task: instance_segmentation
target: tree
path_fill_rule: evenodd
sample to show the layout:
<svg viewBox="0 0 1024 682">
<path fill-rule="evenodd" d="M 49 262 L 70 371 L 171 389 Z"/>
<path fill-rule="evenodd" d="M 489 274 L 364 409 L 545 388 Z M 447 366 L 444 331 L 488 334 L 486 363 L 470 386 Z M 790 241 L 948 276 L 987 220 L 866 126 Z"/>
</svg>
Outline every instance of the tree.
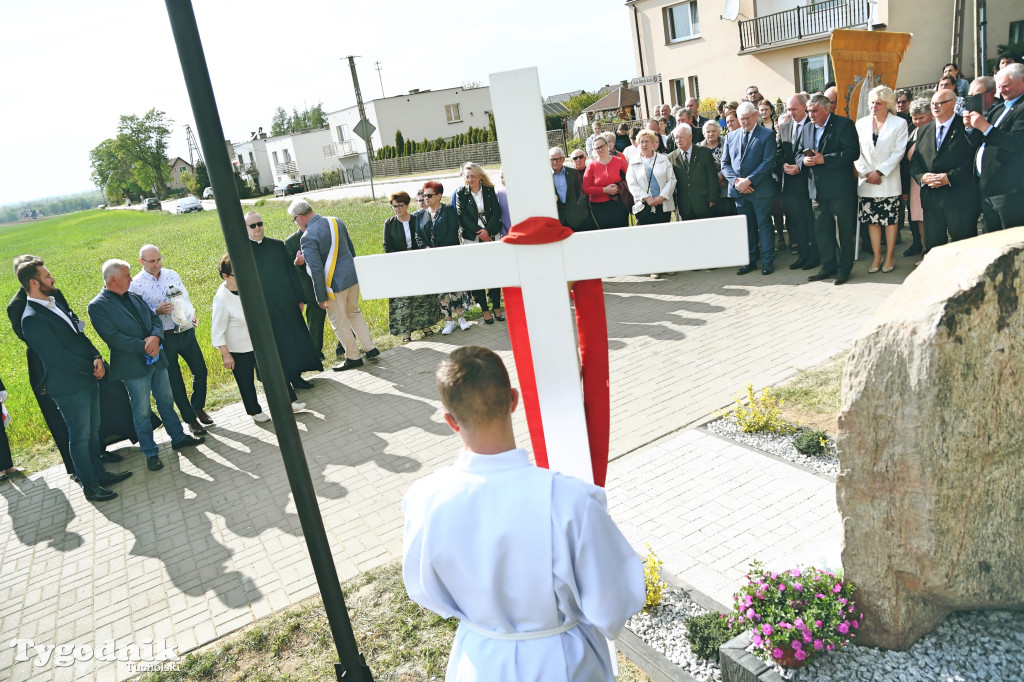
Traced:
<svg viewBox="0 0 1024 682">
<path fill-rule="evenodd" d="M 403 155 L 405 147 L 405 141 L 403 136 L 401 130 L 396 130 L 395 139 L 395 146 L 398 151 L 398 155 Z"/>
<path fill-rule="evenodd" d="M 582 112 L 582 111 L 596 102 L 601 98 L 597 93 L 590 93 L 584 92 L 564 101 L 563 104 L 570 112 L 565 116 L 571 120 L 575 120 Z"/>
<path fill-rule="evenodd" d="M 152 108 L 141 118 L 134 115 L 121 115 L 118 131 L 118 142 L 128 155 L 136 181 L 144 187 L 154 187 L 158 196 L 163 197 L 166 191 L 166 182 L 171 175 L 166 154 L 167 140 L 170 134 L 170 126 L 173 122 L 165 117 L 165 113 Z"/>
<path fill-rule="evenodd" d="M 195 174 L 198 184 L 201 189 L 211 186 L 207 168 L 204 162 L 199 161 L 195 167 Z"/>
<path fill-rule="evenodd" d="M 120 203 L 126 194 L 137 196 L 143 189 L 136 181 L 129 156 L 118 138 L 111 138 L 103 141 L 89 153 L 92 170 L 91 176 L 92 182 L 104 191 L 110 203 Z"/>
<path fill-rule="evenodd" d="M 290 123 L 288 115 L 282 107 L 278 107 L 275 111 L 272 119 L 271 134 L 273 136 L 278 136 L 290 132 Z"/>
<path fill-rule="evenodd" d="M 308 110 L 306 118 L 309 127 L 316 129 L 319 129 L 328 127 L 327 118 L 323 110 L 322 103 L 318 102 L 315 106 Z"/>
<path fill-rule="evenodd" d="M 201 185 L 196 175 L 187 171 L 183 171 L 180 176 L 180 179 L 182 183 L 191 194 L 195 196 L 201 196 L 202 189 L 206 186 Z"/>
</svg>

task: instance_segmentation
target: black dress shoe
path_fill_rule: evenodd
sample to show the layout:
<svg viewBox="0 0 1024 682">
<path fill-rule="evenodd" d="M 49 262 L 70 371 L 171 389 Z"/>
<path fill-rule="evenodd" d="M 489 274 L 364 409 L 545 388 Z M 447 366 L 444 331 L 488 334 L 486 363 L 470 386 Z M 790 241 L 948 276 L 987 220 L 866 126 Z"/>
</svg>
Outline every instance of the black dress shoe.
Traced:
<svg viewBox="0 0 1024 682">
<path fill-rule="evenodd" d="M 484 323 L 488 325 L 494 324 L 494 320 L 493 316 L 489 318 L 484 319 Z"/>
<path fill-rule="evenodd" d="M 192 434 L 197 436 L 202 435 L 207 433 L 206 429 L 196 420 L 187 423 L 187 425 Z"/>
<path fill-rule="evenodd" d="M 70 476 L 71 480 L 75 482 L 76 483 L 80 483 L 80 480 L 76 474 L 72 473 Z"/>
<path fill-rule="evenodd" d="M 762 266 L 762 275 L 771 275 L 774 271 L 774 266 L 770 264 Z"/>
<path fill-rule="evenodd" d="M 123 461 L 123 457 L 114 453 L 110 453 L 105 451 L 101 454 L 100 458 L 102 462 L 111 463 L 117 463 Z"/>
<path fill-rule="evenodd" d="M 737 270 L 737 275 L 744 275 L 754 271 L 756 268 L 756 264 L 748 264 L 741 267 Z"/>
<path fill-rule="evenodd" d="M 334 372 L 335 371 L 343 371 L 360 367 L 364 364 L 362 359 L 350 359 L 346 358 L 343 364 L 341 364 L 332 368 Z"/>
<path fill-rule="evenodd" d="M 820 259 L 814 259 L 814 260 L 806 262 L 803 264 L 801 269 L 806 270 L 811 270 L 820 267 L 821 263 L 820 264 Z"/>
<path fill-rule="evenodd" d="M 912 245 L 901 254 L 905 257 L 908 257 L 920 254 L 923 249 L 922 245 L 918 244 L 916 245 Z"/>
<path fill-rule="evenodd" d="M 94 501 L 105 501 L 113 499 L 117 497 L 117 493 L 109 490 L 99 485 L 84 488 L 84 493 L 87 500 Z"/>
<path fill-rule="evenodd" d="M 792 270 L 797 270 L 802 268 L 804 264 L 802 260 L 798 260 L 793 263 L 789 265 L 789 269 Z"/>
<path fill-rule="evenodd" d="M 128 471 L 118 473 L 110 472 L 106 472 L 100 476 L 99 483 L 101 486 L 106 487 L 110 485 L 118 483 L 132 476 L 134 472 Z"/>
<path fill-rule="evenodd" d="M 210 425 L 214 424 L 214 420 L 202 409 L 196 409 L 195 412 L 198 420 L 201 424 L 206 425 Z"/>
<path fill-rule="evenodd" d="M 830 278 L 836 277 L 836 272 L 827 272 L 821 271 L 816 274 L 808 277 L 808 281 L 821 281 Z"/>
<path fill-rule="evenodd" d="M 163 468 L 164 465 L 157 455 L 152 457 L 147 457 L 147 466 L 150 471 L 157 471 Z"/>
<path fill-rule="evenodd" d="M 312 382 L 305 380 L 300 377 L 297 377 L 291 381 L 292 388 L 301 389 L 311 389 L 315 386 Z"/>
<path fill-rule="evenodd" d="M 365 359 L 373 359 L 379 357 L 380 352 L 377 348 L 373 348 L 365 353 Z"/>
<path fill-rule="evenodd" d="M 837 285 L 841 285 L 845 283 L 849 280 L 849 274 L 844 274 L 840 275 L 837 275 L 834 284 Z"/>
<path fill-rule="evenodd" d="M 197 437 L 186 434 L 184 438 L 171 444 L 173 448 L 178 449 L 186 447 L 195 446 L 201 444 L 206 440 L 202 437 Z"/>
</svg>

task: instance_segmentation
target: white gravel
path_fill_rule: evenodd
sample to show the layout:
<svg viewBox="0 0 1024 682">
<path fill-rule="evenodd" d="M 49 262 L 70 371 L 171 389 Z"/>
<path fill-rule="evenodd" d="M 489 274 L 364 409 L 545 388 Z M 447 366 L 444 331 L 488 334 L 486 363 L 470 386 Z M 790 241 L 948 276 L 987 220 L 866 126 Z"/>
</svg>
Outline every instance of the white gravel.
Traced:
<svg viewBox="0 0 1024 682">
<path fill-rule="evenodd" d="M 685 636 L 686 632 L 685 623 L 690 617 L 705 614 L 706 610 L 687 597 L 680 589 L 669 586 L 663 590 L 663 602 L 648 613 L 640 612 L 627 621 L 627 627 L 653 648 L 698 680 L 705 681 L 713 680 L 717 682 L 721 680 L 721 671 L 717 662 L 700 660 L 691 650 Z"/>
<path fill-rule="evenodd" d="M 794 437 L 798 434 L 780 435 L 769 433 L 744 433 L 731 418 L 727 417 L 708 423 L 704 428 L 711 432 L 757 449 L 783 458 L 794 463 L 835 479 L 838 471 L 838 461 L 834 442 L 830 439 L 825 452 L 819 456 L 810 456 L 800 453 L 793 445 Z"/>
</svg>

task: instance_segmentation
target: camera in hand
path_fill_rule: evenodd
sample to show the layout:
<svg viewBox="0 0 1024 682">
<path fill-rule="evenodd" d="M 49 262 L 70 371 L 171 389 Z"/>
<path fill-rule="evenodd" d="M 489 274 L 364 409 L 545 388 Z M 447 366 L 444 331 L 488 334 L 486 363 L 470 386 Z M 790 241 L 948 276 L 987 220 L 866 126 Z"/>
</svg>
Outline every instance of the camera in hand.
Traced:
<svg viewBox="0 0 1024 682">
<path fill-rule="evenodd" d="M 963 106 L 961 110 L 962 112 L 967 111 L 977 112 L 978 113 L 985 114 L 984 105 L 984 98 L 983 94 L 976 94 L 974 95 L 969 95 L 963 98 Z"/>
</svg>

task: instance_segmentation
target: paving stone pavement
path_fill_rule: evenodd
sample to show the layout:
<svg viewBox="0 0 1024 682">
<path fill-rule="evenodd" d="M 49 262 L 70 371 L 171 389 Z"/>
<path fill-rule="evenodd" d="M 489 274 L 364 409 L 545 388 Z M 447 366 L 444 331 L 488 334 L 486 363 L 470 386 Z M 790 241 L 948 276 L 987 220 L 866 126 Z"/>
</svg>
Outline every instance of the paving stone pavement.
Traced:
<svg viewBox="0 0 1024 682">
<path fill-rule="evenodd" d="M 639 552 L 648 541 L 672 572 L 726 603 L 750 557 L 834 551 L 838 530 L 833 484 L 690 427 L 725 407 L 747 381 L 759 387 L 779 382 L 846 349 L 861 326 L 911 269 L 906 258 L 892 274 L 868 276 L 862 260 L 848 286 L 806 282 L 806 272 L 789 272 L 785 255 L 775 275 L 737 277 L 732 269 L 692 272 L 664 278 L 622 277 L 605 281 L 610 338 L 612 411 L 609 508 Z M 133 674 L 125 662 L 91 660 L 54 662 L 16 661 L 12 639 L 32 639 L 36 645 L 99 645 L 114 638 L 123 654 L 127 644 L 173 647 L 180 655 L 318 593 L 271 424 L 254 424 L 238 403 L 218 411 L 205 445 L 174 454 L 161 430 L 163 472 L 147 472 L 139 448 L 121 444 L 125 462 L 109 468 L 136 472 L 118 487 L 119 499 L 92 505 L 58 467 L 0 484 L 0 672 L 0 678 L 23 680 L 122 680 Z M 309 408 L 296 416 L 338 572 L 343 580 L 400 557 L 402 524 L 400 501 L 409 483 L 453 459 L 459 443 L 442 422 L 432 380 L 437 362 L 456 345 L 475 343 L 494 349 L 513 366 L 505 326 L 477 324 L 470 330 L 394 348 L 360 371 L 325 373 L 301 397 Z M 514 421 L 520 443 L 529 443 L 521 410 Z M 795 523 L 796 513 L 818 518 L 811 524 Z"/>
</svg>

